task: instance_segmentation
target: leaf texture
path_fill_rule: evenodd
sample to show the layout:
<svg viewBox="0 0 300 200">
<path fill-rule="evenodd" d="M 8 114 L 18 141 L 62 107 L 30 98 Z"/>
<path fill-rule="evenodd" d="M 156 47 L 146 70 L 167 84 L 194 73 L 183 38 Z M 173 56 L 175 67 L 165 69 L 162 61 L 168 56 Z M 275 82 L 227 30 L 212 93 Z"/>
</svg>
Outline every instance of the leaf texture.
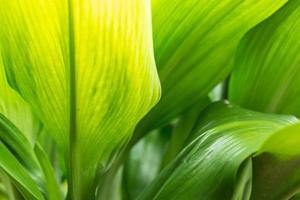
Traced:
<svg viewBox="0 0 300 200">
<path fill-rule="evenodd" d="M 62 196 L 57 179 L 56 178 L 55 174 L 49 159 L 48 159 L 47 155 L 39 144 L 37 144 L 34 150 L 37 158 L 41 166 L 45 180 L 45 182 L 47 189 L 48 199 L 51 200 L 62 200 Z"/>
<path fill-rule="evenodd" d="M 248 108 L 260 111 L 269 112 L 291 114 L 300 116 L 300 61 L 300 0 L 291 0 L 284 7 L 277 12 L 273 16 L 257 26 L 246 35 L 241 42 L 238 49 L 235 61 L 235 66 L 231 77 L 229 91 L 229 99 L 233 102 Z"/>
<path fill-rule="evenodd" d="M 4 116 L 0 113 L 0 167 L 2 171 L 6 173 L 17 188 L 27 200 L 37 199 L 40 200 L 44 199 L 48 192 L 45 186 L 44 178 L 38 161 L 33 150 L 32 146 L 29 142 L 27 138 Z"/>
<path fill-rule="evenodd" d="M 44 198 L 37 185 L 35 181 L 22 165 L 18 162 L 12 153 L 4 146 L 2 142 L 0 142 L 0 155 L 1 157 L 0 162 L 0 166 L 9 176 L 12 180 L 12 181 L 17 187 L 25 198 L 27 200 L 44 200 Z"/>
<path fill-rule="evenodd" d="M 10 87 L 7 81 L 4 67 L 4 63 L 1 54 L 1 48 L 0 51 L 0 106 L 0 113 L 2 114 L 18 127 L 31 143 L 33 146 L 35 139 L 35 137 L 38 132 L 40 127 L 40 123 L 33 113 L 31 108 L 28 103 L 24 101 L 20 95 Z"/>
<path fill-rule="evenodd" d="M 153 56 L 150 2 L 146 0 L 125 1 L 121 0 L 103 0 L 99 1 L 89 0 L 42 0 L 24 1 L 14 0 L 8 1 L 2 0 L 0 10 L 1 24 L 1 45 L 4 64 L 11 84 L 30 104 L 47 129 L 53 136 L 60 147 L 69 152 L 70 184 L 70 198 L 77 199 L 92 199 L 94 195 L 93 179 L 98 169 L 106 167 L 110 159 L 129 139 L 132 131 L 137 123 L 150 109 L 158 101 L 160 94 L 160 87 Z"/>
<path fill-rule="evenodd" d="M 151 112 L 141 125 L 141 129 L 145 130 L 157 127 L 166 123 L 196 103 L 202 98 L 205 97 L 210 90 L 227 76 L 231 70 L 235 50 L 240 40 L 245 33 L 260 22 L 268 17 L 286 3 L 287 0 L 221 0 L 191 0 L 187 1 L 177 0 L 152 0 L 153 14 L 153 18 L 154 48 L 157 65 L 162 87 L 162 97 L 160 102 Z"/>
<path fill-rule="evenodd" d="M 145 137 L 134 146 L 131 151 L 124 165 L 123 170 L 123 193 L 126 199 L 136 199 L 139 194 L 144 190 L 159 173 L 162 163 L 164 160 L 164 154 L 168 145 L 169 139 L 171 132 L 171 128 L 169 127 L 158 131 L 154 131 Z"/>
<path fill-rule="evenodd" d="M 165 200 L 170 199 L 182 200 L 205 199 L 209 200 L 222 199 L 242 199 L 243 195 L 238 194 L 249 194 L 249 190 L 252 184 L 247 184 L 247 179 L 251 177 L 251 170 L 249 176 L 249 163 L 244 165 L 245 172 L 239 172 L 242 164 L 248 159 L 253 156 L 257 157 L 263 152 L 267 152 L 274 156 L 278 156 L 278 152 L 285 152 L 281 161 L 295 157 L 299 158 L 299 151 L 295 149 L 295 144 L 299 145 L 300 141 L 298 137 L 300 131 L 300 127 L 298 121 L 295 117 L 266 114 L 259 113 L 243 109 L 233 105 L 219 102 L 211 105 L 203 112 L 194 133 L 195 140 L 182 151 L 172 163 L 165 168 L 157 179 L 142 194 L 138 200 L 144 199 L 155 200 L 161 199 Z M 278 137 L 284 135 L 291 140 L 295 140 L 294 144 L 292 147 L 287 143 L 280 144 Z M 289 131 L 291 126 L 295 126 L 293 131 Z M 234 187 L 242 188 L 242 192 Z M 241 179 L 237 176 L 244 174 Z M 277 199 L 275 198 L 264 198 L 267 199 Z M 280 192 L 288 192 L 286 190 Z M 287 130 L 283 129 L 287 127 Z"/>
</svg>

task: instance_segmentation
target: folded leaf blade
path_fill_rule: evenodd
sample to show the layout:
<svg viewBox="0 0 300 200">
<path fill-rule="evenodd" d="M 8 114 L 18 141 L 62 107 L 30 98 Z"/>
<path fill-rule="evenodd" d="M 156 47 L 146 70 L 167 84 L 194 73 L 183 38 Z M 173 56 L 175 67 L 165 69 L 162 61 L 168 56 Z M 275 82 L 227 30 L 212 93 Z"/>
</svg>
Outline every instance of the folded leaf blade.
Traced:
<svg viewBox="0 0 300 200">
<path fill-rule="evenodd" d="M 1 141 L 0 146 L 0 166 L 12 179 L 14 184 L 18 187 L 19 187 L 20 192 L 24 192 L 23 195 L 29 199 L 40 200 L 44 200 L 44 198 L 37 185 L 30 175 L 26 170 L 17 160 L 14 156 L 5 146 Z"/>
<path fill-rule="evenodd" d="M 300 140 L 300 123 L 299 123 L 286 127 L 280 130 L 267 139 L 261 147 L 255 157 L 254 163 L 253 182 L 253 192 L 251 199 L 259 200 L 268 199 L 289 199 L 296 194 L 299 189 L 300 181 L 300 154 L 299 150 Z"/>
<path fill-rule="evenodd" d="M 1 164 L 0 168 L 8 175 L 18 190 L 27 199 L 33 199 L 32 194 L 35 199 L 42 199 L 49 194 L 50 191 L 47 190 L 45 181 L 43 173 L 35 153 L 32 146 L 28 140 L 22 132 L 4 116 L 0 113 L 0 133 L 1 153 L 0 160 Z"/>
<path fill-rule="evenodd" d="M 261 150 L 266 141 L 273 141 L 272 136 L 277 134 L 282 128 L 291 126 L 299 121 L 295 117 L 263 114 L 243 109 L 229 104 L 217 103 L 210 106 L 203 112 L 195 130 L 195 140 L 182 151 L 178 156 L 161 174 L 148 189 L 146 189 L 139 199 L 201 199 L 231 199 L 235 197 L 239 198 L 238 191 L 234 189 L 237 183 L 238 177 L 237 177 L 240 166 L 243 162 L 257 152 Z M 290 135 L 290 131 L 284 131 L 285 137 L 300 133 L 299 127 L 295 132 Z M 298 149 L 293 154 L 299 156 Z M 246 170 L 246 178 L 251 177 Z M 275 151 L 269 152 L 275 155 Z M 241 186 L 247 189 L 247 185 Z"/>
</svg>

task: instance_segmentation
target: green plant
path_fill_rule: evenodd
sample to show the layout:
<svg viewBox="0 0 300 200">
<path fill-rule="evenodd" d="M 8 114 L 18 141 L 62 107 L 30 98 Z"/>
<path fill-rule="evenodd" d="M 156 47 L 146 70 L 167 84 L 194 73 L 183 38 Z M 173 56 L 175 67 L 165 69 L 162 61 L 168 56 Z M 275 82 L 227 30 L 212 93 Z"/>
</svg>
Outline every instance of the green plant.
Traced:
<svg viewBox="0 0 300 200">
<path fill-rule="evenodd" d="M 163 200 L 174 199 L 184 200 L 203 199 L 215 200 L 232 199 L 258 199 L 265 200 L 298 199 L 300 190 L 300 124 L 298 118 L 300 114 L 300 0 L 151 0 L 70 0 L 2 0 L 0 6 L 0 199 L 25 200 L 106 200 L 131 199 L 146 200 L 159 199 Z"/>
</svg>

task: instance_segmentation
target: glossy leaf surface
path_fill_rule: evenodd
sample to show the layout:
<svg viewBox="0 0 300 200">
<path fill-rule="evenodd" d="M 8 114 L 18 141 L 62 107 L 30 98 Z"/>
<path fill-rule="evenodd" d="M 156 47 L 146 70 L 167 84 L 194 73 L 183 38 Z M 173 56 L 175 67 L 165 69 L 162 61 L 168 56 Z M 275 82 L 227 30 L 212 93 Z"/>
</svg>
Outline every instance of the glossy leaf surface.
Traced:
<svg viewBox="0 0 300 200">
<path fill-rule="evenodd" d="M 282 146 L 277 145 L 280 141 L 275 138 L 284 133 L 286 137 L 290 137 L 298 146 L 300 142 L 299 138 L 300 128 L 299 124 L 296 124 L 292 132 L 281 128 L 290 127 L 298 121 L 295 117 L 265 114 L 255 112 L 243 109 L 229 104 L 219 103 L 215 103 L 207 108 L 202 114 L 202 117 L 197 124 L 197 128 L 195 134 L 195 140 L 181 152 L 173 162 L 165 168 L 158 178 L 152 183 L 151 187 L 147 188 L 139 199 L 161 199 L 165 200 L 170 199 L 190 200 L 197 199 L 239 199 L 249 191 L 249 186 L 238 177 L 238 172 L 242 163 L 247 159 L 257 152 L 257 156 L 263 152 L 267 152 L 273 155 L 277 156 L 278 150 L 287 153 L 281 159 L 287 159 L 296 156 L 299 158 L 299 150 L 294 150 L 295 145 L 291 146 L 283 142 Z M 238 185 L 245 191 L 240 192 L 234 188 Z M 249 171 L 245 173 L 246 181 L 249 176 Z M 237 180 L 241 180 L 240 186 Z"/>
</svg>

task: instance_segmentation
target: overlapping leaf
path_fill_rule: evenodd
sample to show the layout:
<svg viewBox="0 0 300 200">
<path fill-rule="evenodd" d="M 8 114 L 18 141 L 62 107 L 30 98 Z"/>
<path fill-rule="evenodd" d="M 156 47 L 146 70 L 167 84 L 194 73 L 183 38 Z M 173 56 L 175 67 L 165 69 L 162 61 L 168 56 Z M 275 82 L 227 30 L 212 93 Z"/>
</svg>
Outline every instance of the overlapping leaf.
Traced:
<svg viewBox="0 0 300 200">
<path fill-rule="evenodd" d="M 0 146 L 0 157 L 1 155 L 0 163 L 0 167 L 10 176 L 12 181 L 18 188 L 26 200 L 43 200 L 44 198 L 35 181 L 22 165 L 21 165 L 11 152 L 5 146 L 1 141 Z"/>
<path fill-rule="evenodd" d="M 199 113 L 211 102 L 207 96 L 200 101 L 190 110 L 186 112 L 178 119 L 168 125 L 150 133 L 143 138 L 132 148 L 124 165 L 123 172 L 123 183 L 124 195 L 126 199 L 134 199 L 141 193 L 166 165 L 170 163 L 185 146 L 190 143 L 190 138 L 194 126 L 199 116 Z"/>
<path fill-rule="evenodd" d="M 123 172 L 123 184 L 124 196 L 128 199 L 135 199 L 149 184 L 158 174 L 160 170 L 163 161 L 163 157 L 167 146 L 171 131 L 170 126 L 160 131 L 155 131 L 151 133 L 145 137 L 134 146 L 130 153 L 127 160 L 124 165 Z"/>
<path fill-rule="evenodd" d="M 228 75 L 232 66 L 232 59 L 237 45 L 242 36 L 250 29 L 273 13 L 288 1 L 286 0 L 262 0 L 258 1 L 254 0 L 187 0 L 152 0 L 153 12 L 154 46 L 157 65 L 162 86 L 162 99 L 140 126 L 141 131 L 151 129 L 167 122 L 197 102 L 209 92 L 214 86 Z"/>
<path fill-rule="evenodd" d="M 131 1 L 117 0 L 105 0 L 101 1 L 85 0 L 35 0 L 31 1 L 3 0 L 0 7 L 1 29 L 1 49 L 6 70 L 9 76 L 10 83 L 30 104 L 47 129 L 65 151 L 70 153 L 70 199 L 94 199 L 94 177 L 100 164 L 105 168 L 113 152 L 117 152 L 125 144 L 136 124 L 157 101 L 160 93 L 153 55 L 150 4 L 149 0 L 135 0 Z"/>
<path fill-rule="evenodd" d="M 10 87 L 7 81 L 5 72 L 4 65 L 1 54 L 1 48 L 0 51 L 0 113 L 2 114 L 17 126 L 25 136 L 29 139 L 32 144 L 34 143 L 35 135 L 37 134 L 40 124 L 39 122 L 33 114 L 31 109 L 29 105 L 23 100 L 19 94 Z"/>
<path fill-rule="evenodd" d="M 0 167 L 2 171 L 8 175 L 14 184 L 27 199 L 44 199 L 42 193 L 46 195 L 47 193 L 43 177 L 42 171 L 39 164 L 31 145 L 25 136 L 10 122 L 2 115 L 0 113 L 0 155 Z"/>
<path fill-rule="evenodd" d="M 44 183 L 42 171 L 33 151 L 33 146 L 35 141 L 35 137 L 38 132 L 41 123 L 35 117 L 29 105 L 23 100 L 19 94 L 10 87 L 7 81 L 1 54 L 0 55 L 0 133 L 1 149 L 0 166 L 2 173 L 6 173 L 8 176 L 7 181 L 11 181 L 11 183 L 20 190 L 27 199 L 42 199 L 44 198 L 41 192 L 47 193 Z"/>
<path fill-rule="evenodd" d="M 300 181 L 300 151 L 299 147 L 300 141 L 300 124 L 298 123 L 296 124 L 285 128 L 272 135 L 263 145 L 259 150 L 258 154 L 255 158 L 253 164 L 253 191 L 251 195 L 252 199 L 260 199 L 258 200 L 270 199 L 274 200 L 281 199 L 289 199 L 299 191 Z"/>
<path fill-rule="evenodd" d="M 252 174 L 251 163 L 246 160 L 255 154 L 254 162 L 264 151 L 275 157 L 282 163 L 289 159 L 299 159 L 300 153 L 296 146 L 300 144 L 300 127 L 298 121 L 295 117 L 266 114 L 259 113 L 247 110 L 228 104 L 220 103 L 216 103 L 207 108 L 202 114 L 202 118 L 198 123 L 194 134 L 195 140 L 167 167 L 147 190 L 141 195 L 139 199 L 161 199 L 165 200 L 170 199 L 190 200 L 197 199 L 247 199 L 250 195 Z M 283 189 L 278 189 L 276 183 L 265 199 L 279 199 L 293 191 L 299 182 L 295 175 L 300 166 L 298 162 L 298 167 L 288 172 L 288 176 L 284 176 L 285 183 L 290 182 L 293 187 L 287 187 Z M 289 165 L 286 166 L 282 165 L 282 171 L 289 169 Z M 264 199 L 259 197 L 251 196 L 252 199 Z M 287 142 L 282 142 L 283 134 Z M 253 188 L 254 192 L 259 188 Z M 276 174 L 278 178 L 281 175 Z M 257 181 L 256 177 L 253 181 Z"/>
<path fill-rule="evenodd" d="M 45 182 L 47 189 L 47 195 L 49 200 L 62 200 L 62 196 L 63 196 L 60 190 L 54 171 L 50 162 L 47 156 L 47 155 L 41 147 L 40 145 L 36 145 L 35 148 L 35 152 L 37 159 L 38 159 L 42 169 L 45 180 Z"/>
<path fill-rule="evenodd" d="M 300 116 L 300 52 L 300 0 L 290 0 L 282 9 L 249 32 L 243 39 L 239 47 L 235 61 L 235 67 L 231 76 L 229 95 L 230 100 L 246 107 L 261 111 L 292 114 Z"/>
<path fill-rule="evenodd" d="M 208 97 L 204 98 L 195 105 L 194 104 L 193 108 L 187 111 L 181 116 L 179 118 L 177 122 L 174 127 L 174 129 L 172 133 L 172 136 L 162 162 L 163 162 L 162 167 L 163 167 L 169 163 L 178 155 L 180 151 L 186 147 L 191 141 L 189 140 L 192 140 L 193 129 L 197 121 L 198 121 L 199 115 L 210 103 L 210 99 Z"/>
</svg>

